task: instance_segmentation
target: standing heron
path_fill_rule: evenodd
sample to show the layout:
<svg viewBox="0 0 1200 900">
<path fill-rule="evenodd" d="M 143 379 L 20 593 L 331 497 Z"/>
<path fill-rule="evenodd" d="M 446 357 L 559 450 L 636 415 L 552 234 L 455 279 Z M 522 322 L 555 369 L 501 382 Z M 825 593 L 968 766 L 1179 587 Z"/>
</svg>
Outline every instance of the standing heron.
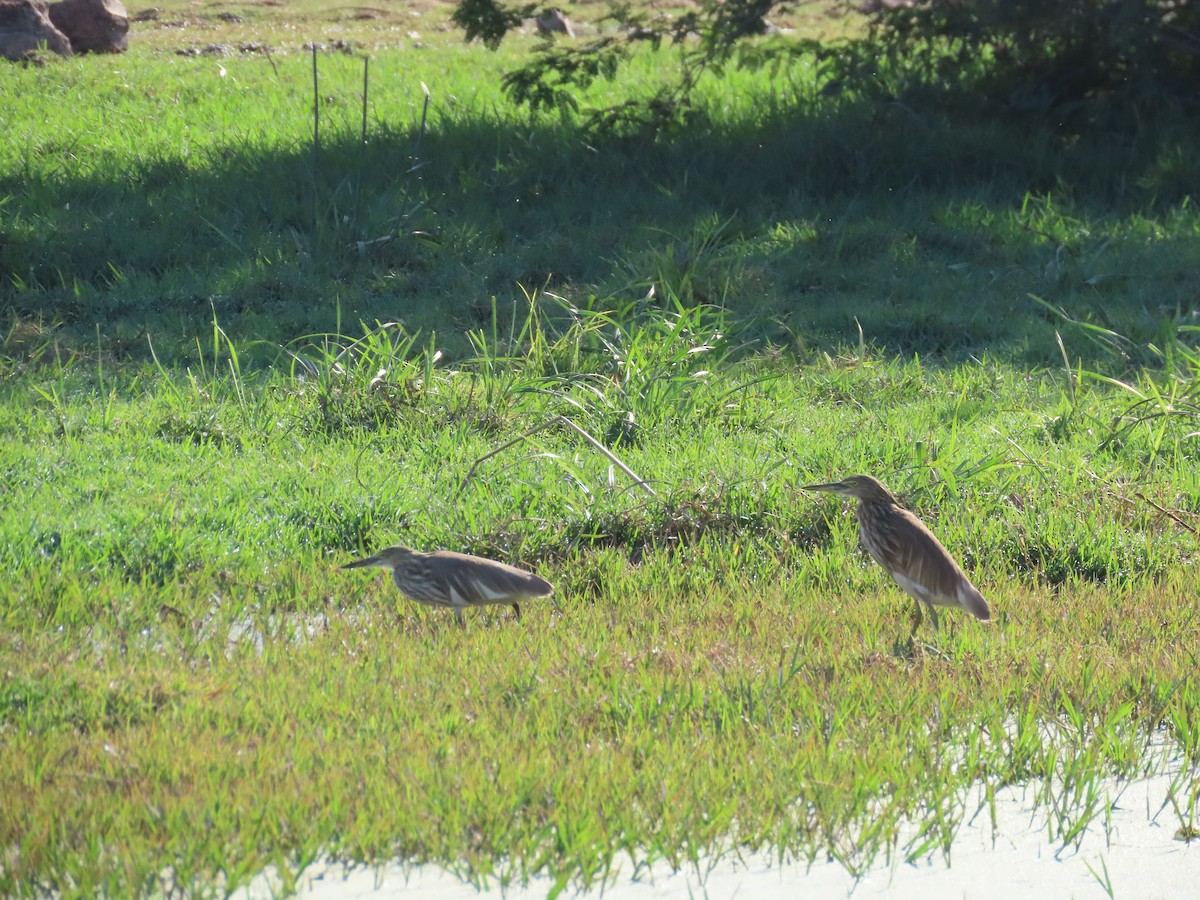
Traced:
<svg viewBox="0 0 1200 900">
<path fill-rule="evenodd" d="M 347 564 L 341 568 L 375 567 L 391 570 L 393 581 L 403 594 L 424 605 L 452 608 L 460 626 L 464 626 L 463 609 L 496 603 L 511 605 L 519 622 L 520 616 L 519 600 L 550 596 L 553 592 L 553 586 L 537 575 L 498 561 L 444 550 L 422 552 L 394 545 L 373 555 Z"/>
<path fill-rule="evenodd" d="M 988 604 L 944 546 L 914 514 L 900 506 L 891 493 L 875 478 L 865 475 L 855 475 L 838 482 L 805 486 L 803 490 L 831 492 L 859 499 L 856 513 L 859 524 L 861 544 L 875 560 L 915 602 L 914 635 L 922 619 L 921 602 L 928 607 L 935 631 L 939 628 L 935 606 L 956 607 L 964 609 L 980 620 L 987 621 L 991 616 Z"/>
</svg>

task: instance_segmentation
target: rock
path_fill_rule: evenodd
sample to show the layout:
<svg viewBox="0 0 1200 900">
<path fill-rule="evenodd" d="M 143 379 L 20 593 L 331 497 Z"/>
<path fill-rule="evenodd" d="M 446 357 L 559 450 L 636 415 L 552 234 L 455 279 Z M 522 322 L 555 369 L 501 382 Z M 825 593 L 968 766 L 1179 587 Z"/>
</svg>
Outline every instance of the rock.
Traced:
<svg viewBox="0 0 1200 900">
<path fill-rule="evenodd" d="M 548 36 L 555 33 L 560 33 L 574 39 L 575 35 L 572 25 L 564 13 L 556 8 L 550 8 L 535 18 L 535 25 L 540 34 Z"/>
<path fill-rule="evenodd" d="M 39 0 L 0 0 L 0 56 L 13 61 L 18 61 L 36 53 L 42 43 L 50 50 L 62 56 L 70 56 L 73 50 L 66 36 L 56 28 L 48 16 L 46 3 Z"/>
<path fill-rule="evenodd" d="M 119 53 L 128 50 L 129 19 L 121 0 L 63 0 L 49 5 L 49 16 L 52 23 L 69 39 L 72 48 L 76 53 L 97 52 Z"/>
</svg>

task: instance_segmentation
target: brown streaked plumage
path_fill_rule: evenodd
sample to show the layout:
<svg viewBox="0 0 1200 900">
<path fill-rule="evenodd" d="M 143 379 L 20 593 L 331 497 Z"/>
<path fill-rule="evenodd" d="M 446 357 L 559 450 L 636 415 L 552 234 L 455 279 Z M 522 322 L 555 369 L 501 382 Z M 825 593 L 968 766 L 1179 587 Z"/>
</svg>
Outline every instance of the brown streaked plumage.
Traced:
<svg viewBox="0 0 1200 900">
<path fill-rule="evenodd" d="M 537 575 L 498 561 L 444 550 L 422 552 L 394 545 L 373 555 L 347 564 L 341 568 L 377 567 L 391 570 L 394 583 L 406 596 L 425 605 L 453 608 L 458 624 L 464 625 L 463 612 L 464 608 L 494 604 L 507 604 L 512 606 L 518 620 L 520 616 L 519 600 L 551 596 L 554 587 Z"/>
<path fill-rule="evenodd" d="M 831 492 L 859 499 L 856 513 L 860 528 L 860 541 L 868 552 L 915 602 L 914 633 L 921 620 L 920 604 L 924 602 L 929 609 L 935 631 L 939 626 L 935 606 L 956 607 L 966 610 L 980 620 L 987 621 L 991 616 L 988 604 L 944 546 L 914 514 L 903 508 L 879 481 L 868 475 L 855 475 L 838 482 L 805 486 L 805 490 Z"/>
</svg>

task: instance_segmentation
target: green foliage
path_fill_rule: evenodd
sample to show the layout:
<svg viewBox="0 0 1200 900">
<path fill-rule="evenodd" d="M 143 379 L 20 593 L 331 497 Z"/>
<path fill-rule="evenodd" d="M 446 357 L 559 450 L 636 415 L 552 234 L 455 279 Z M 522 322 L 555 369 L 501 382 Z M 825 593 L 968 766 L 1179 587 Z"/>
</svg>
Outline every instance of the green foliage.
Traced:
<svg viewBox="0 0 1200 900">
<path fill-rule="evenodd" d="M 1190 0 L 1069 0 L 1004 2 L 1000 0 L 937 0 L 908 7 L 880 9 L 876 36 L 893 60 L 903 59 L 929 83 L 970 87 L 973 78 L 981 78 L 979 86 L 989 97 L 1025 110 L 1044 110 L 1116 92 L 1125 101 L 1153 98 L 1165 91 L 1190 98 L 1200 69 L 1200 6 Z"/>
<path fill-rule="evenodd" d="M 530 62 L 505 74 L 502 83 L 507 94 L 515 102 L 527 105 L 535 110 L 560 110 L 578 111 L 577 94 L 590 88 L 597 79 L 613 80 L 622 65 L 628 61 L 632 51 L 626 40 L 603 37 L 579 47 L 566 47 L 550 43 L 539 48 Z M 610 125 L 621 120 L 621 110 L 628 112 L 629 106 L 606 111 L 604 121 Z"/>
<path fill-rule="evenodd" d="M 520 25 L 521 21 L 532 16 L 537 10 L 536 4 L 528 4 L 519 7 L 506 4 L 497 0 L 460 0 L 452 17 L 453 22 L 464 30 L 467 41 L 480 39 L 491 49 L 497 49 L 507 31 Z"/>
<path fill-rule="evenodd" d="M 605 131 L 645 128 L 655 129 L 692 120 L 701 113 L 694 104 L 694 96 L 702 77 L 731 63 L 754 69 L 815 49 L 808 41 L 790 49 L 779 46 L 766 56 L 740 46 L 745 38 L 761 36 L 770 30 L 765 16 L 781 4 L 776 0 L 703 0 L 674 15 L 661 13 L 651 5 L 613 2 L 600 20 L 607 30 L 576 46 L 563 46 L 549 39 L 538 44 L 528 62 L 504 75 L 503 86 L 513 100 L 536 109 L 579 109 L 577 95 L 591 87 L 597 79 L 614 80 L 619 70 L 630 62 L 638 46 L 648 46 L 657 51 L 669 47 L 677 49 L 677 78 L 658 87 L 650 96 L 591 110 L 588 118 L 593 127 Z M 506 32 L 519 26 L 521 15 L 498 0 L 462 0 L 455 9 L 454 22 L 464 29 L 467 40 L 478 37 L 495 50 Z"/>
<path fill-rule="evenodd" d="M 831 87 L 935 106 L 986 97 L 990 104 L 1026 112 L 1043 112 L 1117 93 L 1123 101 L 1162 100 L 1164 93 L 1190 100 L 1200 67 L 1200 8 L 1190 0 L 1072 0 L 1009 2 L 1002 0 L 939 0 L 916 4 L 878 5 L 866 36 L 824 46 L 802 40 L 765 42 L 753 40 L 768 32 L 767 15 L 790 13 L 790 4 L 772 0 L 703 0 L 672 16 L 626 3 L 612 3 L 603 20 L 615 26 L 599 37 L 568 48 L 547 40 L 535 49 L 530 60 L 504 76 L 505 89 L 514 100 L 536 108 L 578 108 L 578 98 L 599 77 L 611 79 L 628 63 L 634 42 L 677 50 L 677 77 L 648 96 L 590 111 L 591 125 L 602 128 L 661 127 L 694 121 L 701 112 L 694 101 L 705 75 L 722 76 L 727 67 L 781 70 L 806 57 L 817 62 Z M 496 0 L 467 0 L 458 5 L 454 18 L 469 40 L 479 36 L 494 50 L 506 31 L 519 25 L 521 16 Z"/>
</svg>

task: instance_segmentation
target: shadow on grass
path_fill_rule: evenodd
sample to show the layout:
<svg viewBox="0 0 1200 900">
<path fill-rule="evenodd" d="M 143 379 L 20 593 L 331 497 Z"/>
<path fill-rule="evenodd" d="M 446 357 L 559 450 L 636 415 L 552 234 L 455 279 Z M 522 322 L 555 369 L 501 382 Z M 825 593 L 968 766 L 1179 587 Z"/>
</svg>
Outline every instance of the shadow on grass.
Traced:
<svg viewBox="0 0 1200 900">
<path fill-rule="evenodd" d="M 1188 313 L 1196 300 L 1191 285 L 1200 248 L 1188 192 L 1200 179 L 1195 129 L 1178 109 L 1115 112 L 1070 129 L 1052 118 L 1008 116 L 865 100 L 817 99 L 804 108 L 785 96 L 727 123 L 708 122 L 672 139 L 590 139 L 566 125 L 491 113 L 447 112 L 422 136 L 414 129 L 378 129 L 365 147 L 348 134 L 327 139 L 316 165 L 301 136 L 288 152 L 253 144 L 212 148 L 202 166 L 176 158 L 134 160 L 101 178 L 7 172 L 0 180 L 0 299 L 6 320 L 48 320 L 84 341 L 100 326 L 119 355 L 143 356 L 150 332 L 161 355 L 184 354 L 215 317 L 231 340 L 276 346 L 298 336 L 391 319 L 438 335 L 454 352 L 467 350 L 463 333 L 491 322 L 493 296 L 504 310 L 517 308 L 526 292 L 550 290 L 578 303 L 617 296 L 723 305 L 746 324 L 750 338 L 802 348 L 855 341 L 860 323 L 869 342 L 891 352 L 948 358 L 1008 352 L 1055 364 L 1054 317 L 1027 298 L 1032 292 L 1075 316 L 1128 334 L 1155 336 L 1163 319 Z"/>
</svg>

